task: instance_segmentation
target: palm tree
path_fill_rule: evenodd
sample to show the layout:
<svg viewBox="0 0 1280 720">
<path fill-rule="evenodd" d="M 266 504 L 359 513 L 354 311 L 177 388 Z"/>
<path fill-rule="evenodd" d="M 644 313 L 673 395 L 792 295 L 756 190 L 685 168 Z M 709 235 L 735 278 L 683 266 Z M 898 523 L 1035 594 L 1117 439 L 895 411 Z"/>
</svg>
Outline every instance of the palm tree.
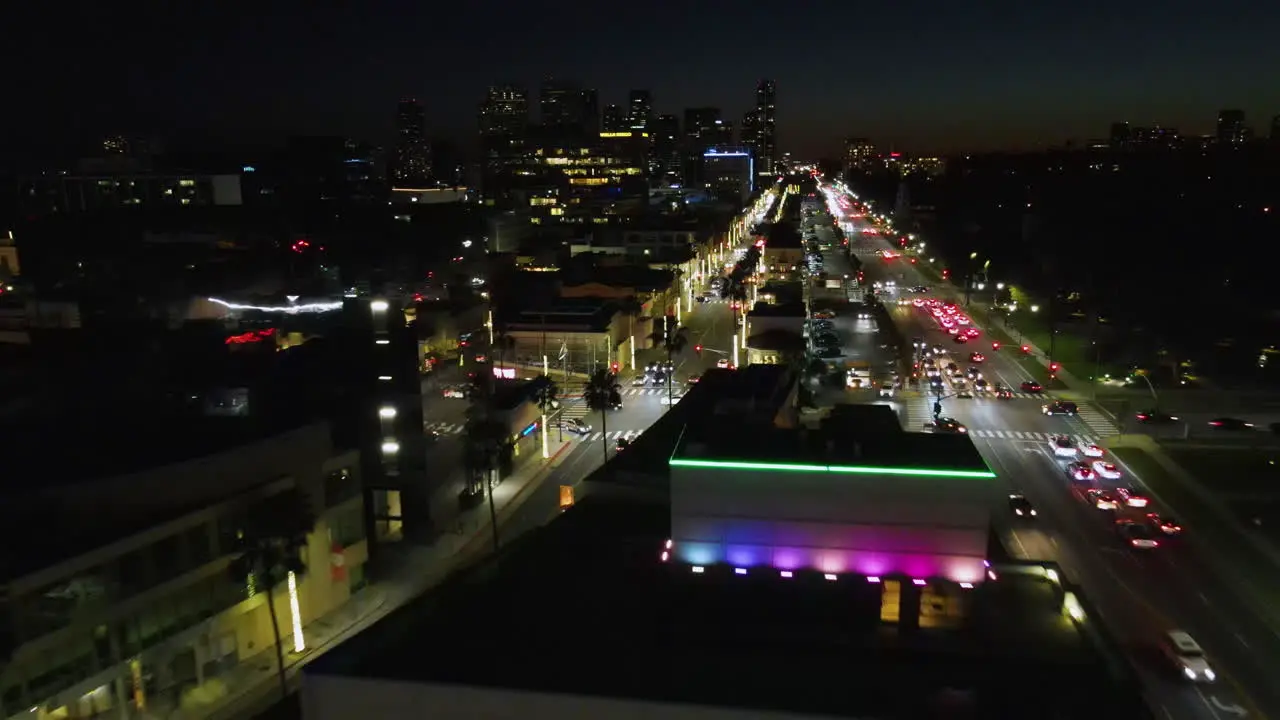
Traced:
<svg viewBox="0 0 1280 720">
<path fill-rule="evenodd" d="M 296 487 L 260 501 L 251 507 L 236 535 L 237 553 L 228 568 L 235 582 L 244 582 L 250 594 L 265 593 L 275 641 L 278 677 L 282 696 L 287 698 L 288 692 L 281 633 L 274 600 L 275 590 L 292 576 L 295 582 L 307 570 L 301 556 L 309 534 L 314 528 L 316 519 L 306 495 Z"/>
<path fill-rule="evenodd" d="M 616 375 L 603 365 L 599 365 L 589 376 L 584 391 L 584 401 L 589 409 L 600 412 L 602 425 L 602 445 L 605 461 L 608 462 L 607 427 L 607 412 L 620 402 L 620 386 L 617 381 Z"/>
<path fill-rule="evenodd" d="M 673 386 L 674 356 L 682 352 L 688 346 L 688 338 L 684 328 L 676 325 L 674 318 L 667 316 L 667 325 L 662 342 L 667 354 L 667 365 L 669 369 L 666 374 L 668 394 L 669 407 L 673 398 Z"/>
<path fill-rule="evenodd" d="M 542 447 L 544 460 L 549 457 L 548 440 L 548 415 L 559 407 L 558 393 L 560 388 L 548 377 L 544 375 L 533 381 L 538 383 L 535 397 L 535 401 L 541 412 Z"/>
<path fill-rule="evenodd" d="M 631 355 L 634 359 L 634 347 L 631 347 L 634 342 L 634 323 L 635 317 L 643 308 L 643 304 L 634 296 L 628 296 L 619 302 L 619 311 L 623 313 L 627 316 L 628 324 L 628 343 L 631 350 Z M 632 366 L 631 370 L 636 369 Z"/>
<path fill-rule="evenodd" d="M 504 360 L 508 352 L 514 348 L 515 344 L 514 338 L 502 331 L 497 331 L 494 336 L 491 352 L 496 353 L 499 368 L 504 367 Z"/>
<path fill-rule="evenodd" d="M 463 460 L 469 479 L 469 488 L 474 496 L 477 489 L 487 495 L 494 548 L 495 552 L 500 548 L 500 542 L 493 491 L 497 483 L 495 476 L 509 459 L 512 451 L 509 429 L 502 421 L 496 418 L 492 411 L 492 374 L 484 380 L 478 379 L 464 428 L 464 441 Z"/>
</svg>

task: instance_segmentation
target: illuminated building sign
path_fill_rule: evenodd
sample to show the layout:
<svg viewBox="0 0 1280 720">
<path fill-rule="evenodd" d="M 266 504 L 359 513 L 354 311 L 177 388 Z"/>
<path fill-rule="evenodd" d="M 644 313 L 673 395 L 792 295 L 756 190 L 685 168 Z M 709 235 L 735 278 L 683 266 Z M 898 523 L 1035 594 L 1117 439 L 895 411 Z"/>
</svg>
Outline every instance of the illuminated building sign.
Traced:
<svg viewBox="0 0 1280 720">
<path fill-rule="evenodd" d="M 248 344 L 261 342 L 266 339 L 273 338 L 276 332 L 275 328 L 270 328 L 262 330 L 253 331 L 230 336 L 225 339 L 224 344 L 231 345 Z"/>
<path fill-rule="evenodd" d="M 492 369 L 495 377 L 501 379 L 512 380 L 516 378 L 516 372 L 515 368 L 503 368 L 495 367 Z"/>
<path fill-rule="evenodd" d="M 520 434 L 521 437 L 525 437 L 531 434 L 537 430 L 539 425 L 539 421 L 534 421 L 524 429 L 522 431 Z"/>
<path fill-rule="evenodd" d="M 608 139 L 615 138 L 647 138 L 649 133 L 641 132 L 625 132 L 601 132 L 599 135 L 600 138 Z"/>
<path fill-rule="evenodd" d="M 845 466 L 752 462 L 720 460 L 701 460 L 678 458 L 672 457 L 668 464 L 673 467 L 680 467 L 785 472 L 804 472 L 809 473 L 820 472 L 869 475 L 889 475 L 927 477 L 973 478 L 996 478 L 995 472 L 954 469 L 906 468 L 867 466 Z"/>
<path fill-rule="evenodd" d="M 274 306 L 260 306 L 230 302 L 222 299 L 210 297 L 208 301 L 232 310 L 290 314 L 319 313 L 336 311 L 342 308 L 342 301 L 302 303 L 292 302 L 288 305 Z"/>
</svg>

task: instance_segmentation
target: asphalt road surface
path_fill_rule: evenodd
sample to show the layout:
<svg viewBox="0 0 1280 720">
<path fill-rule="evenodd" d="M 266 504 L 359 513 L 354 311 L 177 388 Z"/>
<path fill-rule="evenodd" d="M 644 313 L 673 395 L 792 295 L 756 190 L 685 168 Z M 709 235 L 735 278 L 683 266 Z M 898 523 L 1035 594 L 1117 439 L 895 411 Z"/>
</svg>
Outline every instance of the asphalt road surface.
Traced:
<svg viewBox="0 0 1280 720">
<path fill-rule="evenodd" d="M 1168 718 L 1213 718 L 1224 720 L 1280 714 L 1280 686 L 1270 673 L 1280 665 L 1280 639 L 1271 609 L 1241 587 L 1234 574 L 1221 570 L 1233 561 L 1229 554 L 1214 554 L 1197 542 L 1194 529 L 1150 551 L 1131 550 L 1117 538 L 1111 513 L 1097 510 L 1074 493 L 1062 465 L 1048 450 L 1046 438 L 1064 433 L 1088 440 L 1116 432 L 1106 417 L 1089 403 L 1080 403 L 1079 417 L 1045 417 L 1040 408 L 1047 400 L 1020 396 L 1012 400 L 978 399 L 942 399 L 944 412 L 965 424 L 980 453 L 1001 479 L 993 491 L 993 506 L 1010 552 L 1020 558 L 1057 561 L 1070 578 L 1081 585 L 1107 625 L 1131 653 L 1153 706 Z M 969 346 L 988 357 L 981 365 L 986 378 L 1017 388 L 1029 375 L 1004 354 L 1015 347 L 992 353 L 989 341 L 957 347 L 920 309 L 894 307 L 893 316 L 907 337 L 921 337 L 946 349 L 963 348 L 955 364 L 967 369 Z M 1162 632 L 1175 627 L 1189 631 L 1207 651 L 1219 675 L 1217 683 L 1196 686 L 1185 683 L 1156 655 L 1155 644 Z M 878 261 L 870 251 L 888 246 L 874 239 L 863 260 L 868 280 L 895 279 L 900 288 L 929 284 L 905 258 Z M 906 429 L 917 430 L 932 417 L 932 398 L 903 396 L 897 404 Z M 1034 524 L 1017 524 L 1007 507 L 1007 494 L 1024 493 L 1040 510 Z M 1142 488 L 1141 479 L 1122 466 L 1122 484 Z"/>
</svg>

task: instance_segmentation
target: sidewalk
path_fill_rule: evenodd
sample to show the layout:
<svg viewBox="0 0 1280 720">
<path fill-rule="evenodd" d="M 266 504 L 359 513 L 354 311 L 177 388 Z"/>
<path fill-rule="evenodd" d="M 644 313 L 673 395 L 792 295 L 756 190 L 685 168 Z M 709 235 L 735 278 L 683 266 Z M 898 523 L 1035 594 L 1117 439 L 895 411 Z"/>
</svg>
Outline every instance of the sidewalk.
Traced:
<svg viewBox="0 0 1280 720">
<path fill-rule="evenodd" d="M 291 690 L 297 689 L 298 671 L 314 659 L 445 580 L 454 571 L 470 559 L 492 552 L 488 502 L 460 514 L 459 532 L 446 533 L 430 545 L 410 545 L 388 546 L 385 551 L 390 558 L 383 569 L 383 577 L 356 593 L 342 607 L 307 624 L 303 629 L 308 649 L 300 654 L 285 652 L 285 664 Z M 228 720 L 253 716 L 280 699 L 274 644 L 237 664 L 234 668 L 206 681 L 204 686 L 184 692 L 180 702 L 165 708 L 154 698 L 146 716 L 182 720 Z M 516 471 L 493 490 L 499 529 L 562 462 L 576 444 L 568 440 L 550 443 L 551 458 L 543 462 L 539 456 Z M 288 633 L 287 608 L 278 608 L 285 647 L 292 647 L 292 633 Z"/>
</svg>

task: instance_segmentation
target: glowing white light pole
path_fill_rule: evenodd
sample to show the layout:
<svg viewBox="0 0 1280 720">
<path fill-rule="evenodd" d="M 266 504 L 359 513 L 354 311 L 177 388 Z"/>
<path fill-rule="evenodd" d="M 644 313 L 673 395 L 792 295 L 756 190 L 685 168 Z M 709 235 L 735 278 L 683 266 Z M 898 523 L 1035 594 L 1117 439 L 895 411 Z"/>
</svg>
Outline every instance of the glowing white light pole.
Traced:
<svg viewBox="0 0 1280 720">
<path fill-rule="evenodd" d="M 549 448 L 548 429 L 546 409 L 545 405 L 542 405 L 541 423 L 540 427 L 541 433 L 542 456 L 544 460 L 550 458 Z M 544 378 L 549 378 L 549 360 L 548 356 L 544 354 L 543 359 L 543 374 Z"/>
<path fill-rule="evenodd" d="M 635 345 L 635 336 L 631 335 L 629 340 L 630 358 L 630 367 L 633 372 L 636 368 Z"/>
<path fill-rule="evenodd" d="M 488 332 L 489 343 L 491 348 L 494 340 L 494 327 L 492 310 L 488 310 L 486 325 Z"/>
<path fill-rule="evenodd" d="M 294 653 L 302 653 L 306 649 L 301 620 L 300 605 L 298 595 L 296 574 L 291 570 L 287 576 L 287 586 L 291 616 L 291 621 L 294 640 Z"/>
</svg>

